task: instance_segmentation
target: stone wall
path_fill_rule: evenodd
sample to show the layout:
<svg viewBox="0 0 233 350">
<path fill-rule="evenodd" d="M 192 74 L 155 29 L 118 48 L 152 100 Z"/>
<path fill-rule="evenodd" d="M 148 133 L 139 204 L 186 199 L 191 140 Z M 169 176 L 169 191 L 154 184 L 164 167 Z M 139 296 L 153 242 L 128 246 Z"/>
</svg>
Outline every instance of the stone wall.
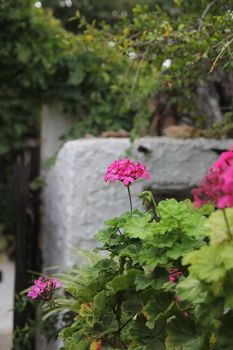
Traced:
<svg viewBox="0 0 233 350">
<path fill-rule="evenodd" d="M 47 160 L 57 152 L 61 147 L 63 143 L 60 137 L 69 131 L 69 130 L 74 124 L 77 119 L 73 116 L 64 113 L 60 111 L 56 106 L 52 107 L 45 104 L 42 109 L 41 118 L 41 156 L 42 162 Z"/>
<path fill-rule="evenodd" d="M 73 264 L 74 258 L 73 246 L 77 245 L 84 248 L 91 249 L 95 244 L 94 236 L 97 230 L 103 227 L 104 221 L 114 216 L 119 215 L 128 209 L 128 201 L 126 189 L 119 183 L 108 185 L 104 183 L 103 178 L 108 165 L 115 160 L 126 156 L 126 152 L 131 147 L 131 158 L 142 162 L 147 166 L 152 180 L 139 182 L 132 187 L 134 207 L 140 205 L 135 194 L 146 188 L 151 187 L 155 190 L 183 189 L 191 188 L 202 178 L 206 171 L 213 163 L 221 152 L 233 144 L 233 140 L 220 141 L 203 139 L 181 140 L 165 138 L 147 138 L 138 139 L 132 147 L 128 139 L 104 139 L 98 138 L 73 141 L 67 142 L 59 152 L 56 163 L 45 175 L 46 183 L 43 194 L 43 258 L 45 267 L 56 266 L 62 267 Z"/>
</svg>

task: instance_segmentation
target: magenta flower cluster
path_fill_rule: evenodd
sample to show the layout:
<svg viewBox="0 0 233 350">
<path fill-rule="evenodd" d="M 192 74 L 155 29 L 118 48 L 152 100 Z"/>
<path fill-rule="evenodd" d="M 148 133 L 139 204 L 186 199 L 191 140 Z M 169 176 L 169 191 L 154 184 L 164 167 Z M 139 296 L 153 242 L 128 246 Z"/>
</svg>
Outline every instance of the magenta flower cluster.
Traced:
<svg viewBox="0 0 233 350">
<path fill-rule="evenodd" d="M 175 268 L 173 268 L 169 270 L 169 282 L 172 283 L 177 283 L 179 279 L 183 274 L 182 272 Z"/>
<path fill-rule="evenodd" d="M 171 268 L 169 271 L 169 282 L 173 284 L 179 282 L 179 279 L 183 274 L 184 273 L 176 268 Z M 178 304 L 182 303 L 183 300 L 182 299 L 179 295 L 176 294 L 175 297 L 175 299 Z M 184 310 L 180 313 L 184 316 L 182 317 L 187 317 L 189 316 L 189 312 L 186 310 Z"/>
<path fill-rule="evenodd" d="M 51 278 L 45 277 L 42 276 L 35 280 L 33 285 L 28 292 L 27 295 L 29 298 L 43 300 L 51 300 L 53 296 L 55 290 L 62 287 L 61 281 L 55 278 Z"/>
<path fill-rule="evenodd" d="M 119 159 L 121 160 L 116 160 L 111 164 L 110 164 L 104 177 L 105 182 L 109 182 L 113 183 L 117 181 L 118 181 L 122 182 L 124 186 L 128 186 L 130 185 L 137 180 L 141 178 L 143 178 L 149 180 L 150 178 L 149 172 L 147 170 L 145 166 L 138 161 L 136 164 L 128 159 Z"/>
<path fill-rule="evenodd" d="M 214 164 L 209 173 L 202 181 L 197 188 L 192 191 L 194 198 L 195 207 L 199 207 L 205 204 L 210 203 L 214 204 L 216 208 L 223 209 L 229 207 L 233 207 L 233 150 L 232 147 L 229 151 L 222 153 L 218 160 Z"/>
</svg>

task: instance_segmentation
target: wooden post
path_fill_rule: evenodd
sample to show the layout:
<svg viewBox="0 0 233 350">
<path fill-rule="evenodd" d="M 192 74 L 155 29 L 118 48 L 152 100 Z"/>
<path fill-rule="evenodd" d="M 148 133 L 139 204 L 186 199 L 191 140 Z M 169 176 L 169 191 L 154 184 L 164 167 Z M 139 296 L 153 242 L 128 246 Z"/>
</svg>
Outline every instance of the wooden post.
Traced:
<svg viewBox="0 0 233 350">
<path fill-rule="evenodd" d="M 40 217 L 40 195 L 39 191 L 30 191 L 30 183 L 39 175 L 40 163 L 40 149 L 38 144 L 32 142 L 24 151 L 22 156 L 18 156 L 14 167 L 13 176 L 12 194 L 13 200 L 13 224 L 15 235 L 15 261 L 16 267 L 15 290 L 15 295 L 19 293 L 30 286 L 31 282 L 31 274 L 29 271 L 41 272 L 41 261 L 39 247 Z M 34 319 L 35 317 L 33 310 L 29 307 L 23 312 L 14 311 L 14 329 L 19 328 L 23 328 L 28 319 Z"/>
</svg>

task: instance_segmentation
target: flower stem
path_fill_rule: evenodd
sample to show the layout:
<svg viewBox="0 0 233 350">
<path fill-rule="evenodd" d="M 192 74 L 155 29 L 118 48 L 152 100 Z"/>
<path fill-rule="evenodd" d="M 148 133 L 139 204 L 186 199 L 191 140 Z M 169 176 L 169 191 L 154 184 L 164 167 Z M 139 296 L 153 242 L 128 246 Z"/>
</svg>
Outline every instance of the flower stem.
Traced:
<svg viewBox="0 0 233 350">
<path fill-rule="evenodd" d="M 127 187 L 129 199 L 130 204 L 130 208 L 131 214 L 133 210 L 132 205 L 132 201 L 130 189 L 130 185 L 127 186 Z"/>
<path fill-rule="evenodd" d="M 226 211 L 227 210 L 223 209 L 224 220 L 225 220 L 227 230 L 227 234 L 230 239 L 231 239 L 233 238 L 229 222 L 227 216 Z"/>
<path fill-rule="evenodd" d="M 115 309 L 116 318 L 118 325 L 118 330 L 116 333 L 116 342 L 117 346 L 121 349 L 127 349 L 127 348 L 121 338 L 121 334 L 122 326 L 121 321 L 122 313 L 122 309 L 123 295 L 122 291 L 118 291 L 117 296 L 116 294 L 117 299 L 116 310 Z M 122 275 L 124 272 L 124 267 L 126 260 L 126 258 L 124 257 L 120 257 L 119 260 L 119 275 Z"/>
</svg>

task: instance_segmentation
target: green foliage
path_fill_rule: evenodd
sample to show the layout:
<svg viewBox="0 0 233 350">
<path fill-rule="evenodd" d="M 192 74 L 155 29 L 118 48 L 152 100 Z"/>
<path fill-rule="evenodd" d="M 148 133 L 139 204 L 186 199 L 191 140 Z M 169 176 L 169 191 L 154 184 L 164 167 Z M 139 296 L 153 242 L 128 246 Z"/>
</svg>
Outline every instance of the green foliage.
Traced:
<svg viewBox="0 0 233 350">
<path fill-rule="evenodd" d="M 2 29 L 0 40 L 1 44 L 0 55 L 2 68 L 0 77 L 1 81 L 0 107 L 1 135 L 0 154 L 4 154 L 10 150 L 21 148 L 26 137 L 38 136 L 40 122 L 38 118 L 42 91 L 48 88 L 49 78 L 54 71 L 54 64 L 61 48 L 60 41 L 60 37 L 66 33 L 60 28 L 58 23 L 50 15 L 34 9 L 31 2 L 22 0 L 16 2 L 2 0 L 0 6 L 0 21 Z"/>
<path fill-rule="evenodd" d="M 184 325 L 184 319 L 180 318 L 176 318 L 176 319 L 171 321 L 171 322 L 168 326 L 169 332 L 168 336 L 166 340 L 166 348 L 169 350 L 197 350 L 204 349 L 203 346 L 203 340 L 200 335 L 200 334 L 197 333 L 196 325 L 193 321 L 189 319 L 185 320 L 185 328 Z"/>
<path fill-rule="evenodd" d="M 64 295 L 57 296 L 53 301 L 54 307 L 46 303 L 43 308 L 45 325 L 52 317 L 65 318 L 59 337 L 64 341 L 64 350 L 77 349 L 91 350 L 104 349 L 129 349 L 148 350 L 152 349 L 169 350 L 214 350 L 231 349 L 233 345 L 231 332 L 233 319 L 233 238 L 232 208 L 214 211 L 212 205 L 196 209 L 188 199 L 178 203 L 175 199 L 163 200 L 156 206 L 152 194 L 147 191 L 138 196 L 155 206 L 153 210 L 127 212 L 120 216 L 107 221 L 104 228 L 96 236 L 103 245 L 91 253 L 81 253 L 87 262 L 64 273 L 61 277 L 65 291 Z M 23 330 L 22 339 L 26 339 Z"/>
<path fill-rule="evenodd" d="M 174 112 L 176 111 L 179 116 L 184 116 L 192 120 L 198 126 L 198 119 L 202 120 L 206 116 L 198 116 L 198 104 L 194 103 L 197 93 L 196 88 L 198 83 L 203 84 L 208 81 L 211 75 L 219 66 L 227 70 L 232 71 L 232 61 L 231 57 L 233 44 L 232 37 L 232 21 L 231 8 L 227 12 L 228 7 L 222 2 L 209 3 L 210 1 L 193 2 L 181 1 L 174 1 L 169 10 L 166 5 L 157 6 L 155 11 L 148 11 L 147 7 L 136 6 L 134 10 L 134 15 L 132 24 L 126 23 L 124 30 L 129 32 L 127 36 L 121 45 L 123 52 L 127 54 L 132 51 L 137 55 L 137 59 L 142 62 L 149 61 L 162 73 L 161 79 L 160 92 L 167 92 L 172 102 Z M 218 132 L 226 134 L 230 130 L 231 124 L 228 120 L 232 117 L 232 108 L 222 123 L 223 128 Z M 139 71 L 136 78 L 140 77 L 140 69 Z M 209 10 L 205 13 L 206 7 Z M 163 64 L 167 62 L 168 66 Z M 214 129 L 211 134 L 214 135 Z"/>
<path fill-rule="evenodd" d="M 21 147 L 25 138 L 38 135 L 39 127 L 39 114 L 41 105 L 46 103 L 51 105 L 55 104 L 65 112 L 77 116 L 78 126 L 74 126 L 70 133 L 71 138 L 84 135 L 87 131 L 98 135 L 102 130 L 123 128 L 127 130 L 132 130 L 134 116 L 139 110 L 142 116 L 149 113 L 144 102 L 153 95 L 157 85 L 158 74 L 155 68 L 145 61 L 141 68 L 145 77 L 133 90 L 134 80 L 139 62 L 134 62 L 130 57 L 122 54 L 115 42 L 115 35 L 110 26 L 105 24 L 99 29 L 87 24 L 84 19 L 80 19 L 82 33 L 75 36 L 61 27 L 59 22 L 52 17 L 51 13 L 35 7 L 33 1 L 21 0 L 16 2 L 12 1 L 3 1 L 0 5 L 0 22 L 4 30 L 0 39 L 2 44 L 0 54 L 2 64 L 1 75 L 2 93 L 0 97 L 1 103 L 1 137 L 0 154 L 4 153 L 10 150 Z M 149 78 L 153 75 L 154 79 Z"/>
<path fill-rule="evenodd" d="M 232 327 L 232 313 L 233 301 L 232 297 L 233 269 L 232 256 L 233 252 L 232 229 L 232 208 L 225 209 L 225 216 L 223 210 L 218 210 L 211 215 L 206 221 L 205 225 L 208 229 L 210 239 L 210 243 L 202 247 L 200 250 L 192 252 L 186 255 L 183 260 L 183 264 L 188 266 L 189 274 L 188 278 L 184 279 L 177 287 L 177 291 L 181 297 L 189 302 L 194 312 L 195 317 L 204 335 L 212 334 L 211 338 L 213 342 L 211 349 L 230 349 L 233 345 L 232 339 L 229 338 L 229 328 Z"/>
<path fill-rule="evenodd" d="M 225 223 L 225 219 L 224 212 L 226 216 L 230 227 L 233 227 L 233 210 L 232 208 L 228 208 L 223 211 L 217 211 L 211 214 L 211 215 L 206 223 L 206 228 L 208 229 L 208 233 L 210 238 L 210 243 L 213 245 L 218 244 L 228 239 L 229 237 L 228 228 Z"/>
<path fill-rule="evenodd" d="M 174 267 L 181 271 L 184 277 L 187 273 L 187 269 L 181 265 L 181 258 L 188 252 L 198 249 L 204 242 L 207 232 L 204 226 L 206 219 L 199 211 L 195 209 L 190 201 L 178 202 L 172 199 L 160 202 L 156 210 L 156 221 L 152 212 L 142 212 L 138 211 L 128 212 L 119 217 L 106 222 L 106 228 L 100 231 L 97 236 L 103 245 L 96 251 L 107 251 L 108 255 L 103 257 L 99 256 L 98 260 L 81 268 L 75 268 L 63 275 L 62 279 L 67 295 L 64 299 L 60 298 L 55 301 L 55 309 L 49 310 L 49 306 L 44 306 L 49 315 L 56 313 L 60 310 L 74 312 L 74 317 L 71 326 L 66 328 L 59 335 L 64 341 L 64 349 L 70 349 L 80 348 L 85 349 L 96 349 L 95 345 L 100 339 L 104 349 L 165 349 L 173 349 L 171 344 L 175 338 L 176 348 L 196 349 L 204 340 L 198 335 L 195 320 L 190 312 L 188 321 L 184 315 L 188 302 L 178 302 L 176 298 L 175 283 L 169 283 L 169 270 Z M 178 326 L 182 322 L 182 327 Z"/>
<path fill-rule="evenodd" d="M 116 2 L 105 0 L 92 0 L 88 1 L 82 0 L 72 0 L 71 5 L 65 6 L 65 1 L 63 4 L 58 0 L 43 0 L 41 2 L 44 7 L 52 8 L 54 15 L 62 20 L 63 23 L 69 30 L 77 32 L 77 25 L 76 21 L 69 20 L 75 18 L 76 13 L 81 13 L 81 15 L 86 17 L 89 23 L 93 21 L 97 22 L 97 24 L 101 23 L 103 20 L 109 23 L 114 23 L 121 18 L 123 18 L 126 16 L 132 16 L 132 9 L 136 4 L 145 5 L 145 4 L 150 5 L 150 9 L 154 9 L 154 0 L 119 0 Z"/>
<path fill-rule="evenodd" d="M 62 28 L 58 20 L 55 20 L 50 11 L 36 8 L 32 0 L 7 1 L 3 0 L 0 5 L 0 23 L 3 30 L 0 37 L 1 81 L 0 107 L 1 133 L 0 154 L 22 147 L 25 138 L 38 136 L 39 130 L 39 117 L 41 105 L 45 103 L 58 106 L 64 111 L 76 116 L 78 122 L 64 139 L 80 137 L 89 132 L 97 135 L 108 129 L 118 130 L 122 128 L 130 131 L 134 127 L 138 129 L 148 123 L 152 113 L 151 101 L 158 91 L 167 91 L 178 114 L 193 118 L 197 112 L 193 97 L 197 81 L 207 82 L 209 71 L 220 64 L 225 69 L 232 69 L 231 51 L 232 17 L 223 1 L 212 5 L 203 19 L 201 15 L 209 2 L 204 0 L 198 5 L 181 1 L 158 1 L 158 5 L 150 12 L 146 6 L 136 6 L 133 12 L 133 17 L 126 17 L 112 25 L 101 23 L 97 29 L 94 24 L 90 25 L 78 13 L 75 22 L 80 31 L 79 35 L 74 35 Z M 168 59 L 172 61 L 169 69 L 162 65 Z M 119 4 L 111 4 L 107 5 L 121 8 Z"/>
<path fill-rule="evenodd" d="M 44 186 L 44 178 L 41 176 L 39 176 L 33 180 L 30 184 L 30 190 L 32 191 L 36 191 L 40 189 Z"/>
<path fill-rule="evenodd" d="M 27 309 L 28 317 L 30 314 L 30 317 L 22 323 L 21 321 L 21 327 L 17 326 L 18 327 L 14 330 L 13 339 L 13 350 L 18 350 L 23 349 L 28 350 L 32 349 L 33 345 L 34 337 L 38 324 L 37 323 L 33 318 L 33 314 L 35 314 L 36 308 L 36 304 L 32 302 L 24 295 L 18 294 L 20 295 L 16 295 L 14 306 L 15 311 L 19 314 L 26 311 Z"/>
<path fill-rule="evenodd" d="M 226 113 L 225 113 L 223 118 L 220 122 L 216 123 L 213 124 L 212 127 L 205 131 L 205 137 L 212 138 L 217 138 L 227 137 L 227 136 L 232 134 L 233 129 L 232 120 L 232 112 L 228 112 Z"/>
<path fill-rule="evenodd" d="M 31 350 L 34 346 L 35 337 L 37 337 L 39 333 L 45 337 L 49 341 L 56 340 L 59 332 L 65 327 L 70 324 L 73 314 L 68 312 L 61 314 L 56 313 L 52 313 L 47 317 L 46 322 L 42 322 L 41 315 L 41 306 L 38 302 L 34 302 L 26 296 L 25 291 L 20 294 L 16 295 L 16 299 L 14 304 L 14 308 L 18 314 L 27 310 L 27 318 L 21 326 L 16 328 L 13 335 L 13 345 L 12 350 Z M 57 327 L 53 327 L 56 323 Z"/>
</svg>

